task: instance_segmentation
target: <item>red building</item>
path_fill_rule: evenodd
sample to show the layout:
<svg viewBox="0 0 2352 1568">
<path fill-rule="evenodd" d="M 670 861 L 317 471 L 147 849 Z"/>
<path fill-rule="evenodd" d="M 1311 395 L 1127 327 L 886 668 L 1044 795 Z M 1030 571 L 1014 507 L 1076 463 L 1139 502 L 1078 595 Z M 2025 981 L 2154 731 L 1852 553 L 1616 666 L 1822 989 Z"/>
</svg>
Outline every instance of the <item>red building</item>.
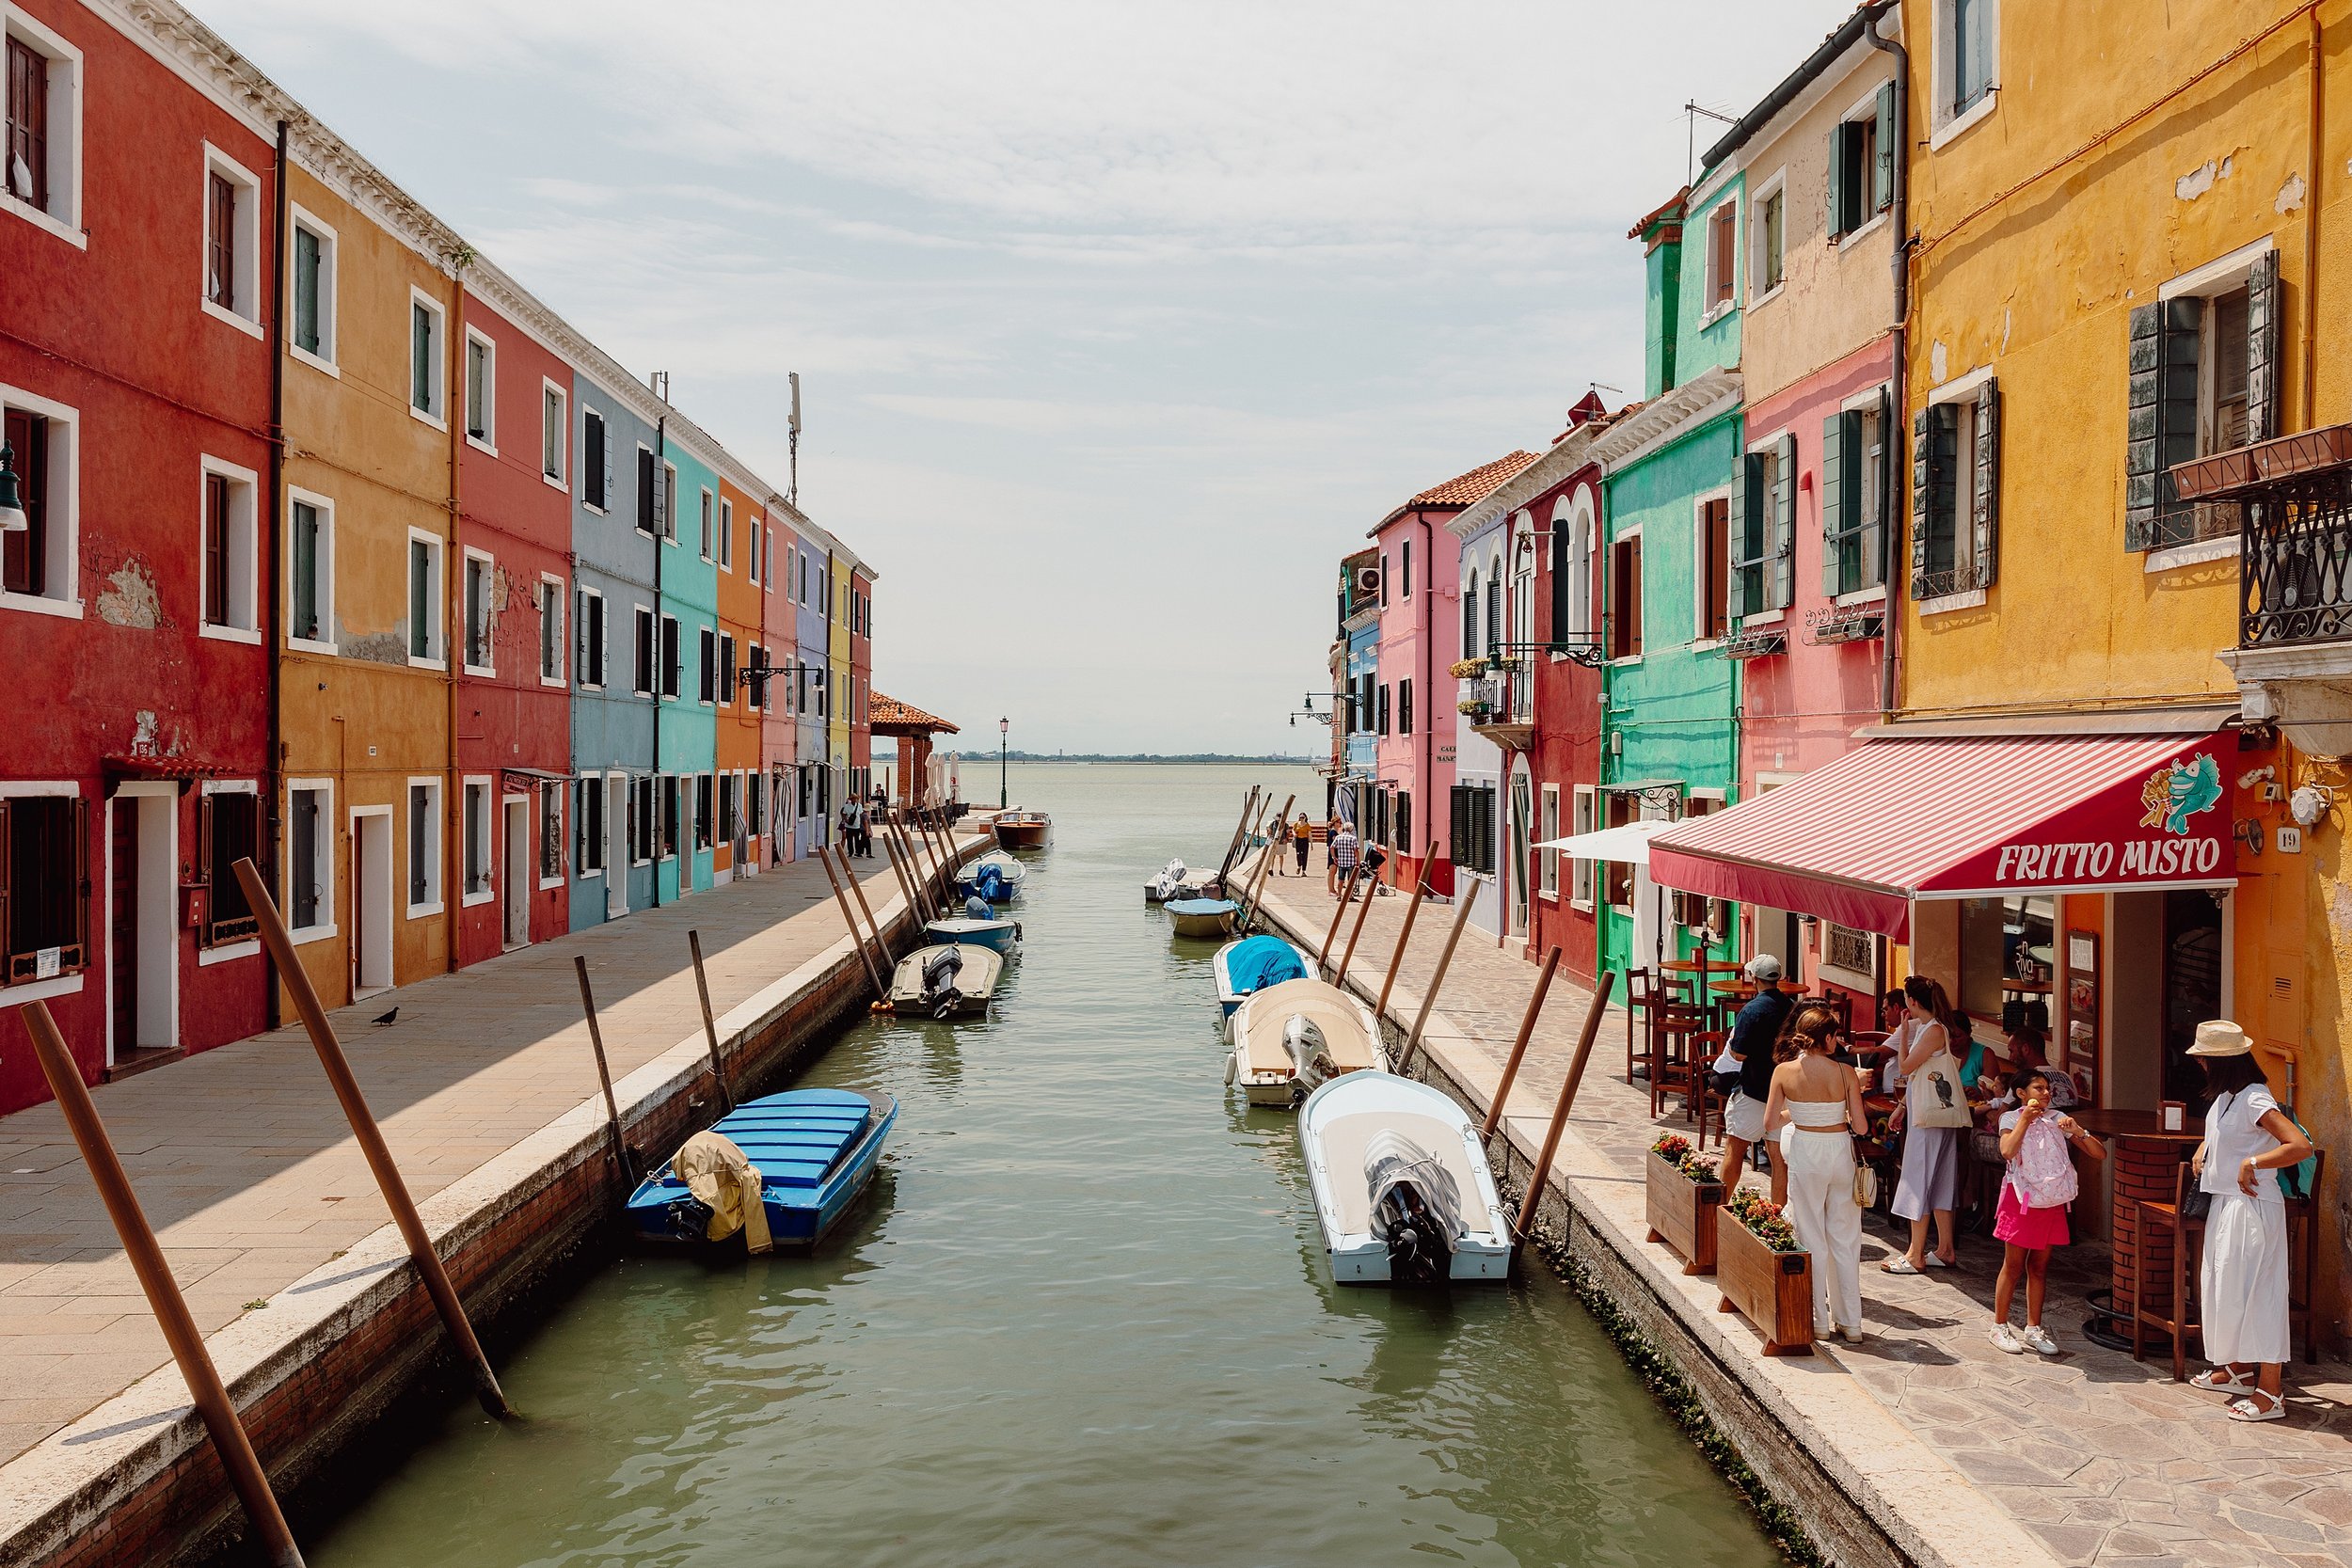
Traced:
<svg viewBox="0 0 2352 1568">
<path fill-rule="evenodd" d="M 229 866 L 271 841 L 269 639 L 275 624 L 271 448 L 277 179 L 274 126 L 205 93 L 88 9 L 57 0 L 6 8 L 7 134 L 0 211 L 0 397 L 8 457 L 28 527 L 0 535 L 0 664 L 39 720 L 12 727 L 0 770 L 0 1112 L 48 1098 L 14 1006 L 44 999 L 90 1082 L 254 1033 L 267 1023 L 268 974 Z"/>
</svg>

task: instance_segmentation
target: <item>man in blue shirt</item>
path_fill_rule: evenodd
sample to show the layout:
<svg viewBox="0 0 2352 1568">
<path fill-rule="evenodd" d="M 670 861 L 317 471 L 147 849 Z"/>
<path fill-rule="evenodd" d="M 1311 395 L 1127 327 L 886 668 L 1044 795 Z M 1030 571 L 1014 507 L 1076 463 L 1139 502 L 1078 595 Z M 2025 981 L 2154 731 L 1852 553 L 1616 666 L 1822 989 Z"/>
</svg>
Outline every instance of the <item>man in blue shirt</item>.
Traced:
<svg viewBox="0 0 2352 1568">
<path fill-rule="evenodd" d="M 1780 990 L 1781 963 L 1773 955 L 1758 954 L 1744 966 L 1743 974 L 1757 986 L 1756 994 L 1740 1008 L 1720 1066 L 1739 1075 L 1739 1088 L 1727 1093 L 1724 1113 L 1725 1139 L 1722 1171 L 1726 1186 L 1737 1184 L 1752 1146 L 1765 1144 L 1772 1166 L 1771 1193 L 1773 1203 L 1786 1202 L 1787 1173 L 1780 1147 L 1765 1137 L 1765 1111 L 1775 1064 L 1774 1049 L 1794 1000 Z"/>
</svg>

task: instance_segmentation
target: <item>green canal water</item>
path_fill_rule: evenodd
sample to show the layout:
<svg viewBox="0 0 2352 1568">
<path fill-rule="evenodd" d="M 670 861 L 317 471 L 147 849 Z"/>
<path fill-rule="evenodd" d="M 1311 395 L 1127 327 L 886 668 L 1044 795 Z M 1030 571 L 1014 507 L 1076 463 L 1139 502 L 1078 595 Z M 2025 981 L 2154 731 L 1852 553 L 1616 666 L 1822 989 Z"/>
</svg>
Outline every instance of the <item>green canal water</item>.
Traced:
<svg viewBox="0 0 2352 1568">
<path fill-rule="evenodd" d="M 1055 813 L 1057 842 L 1030 867 L 1024 952 L 984 1023 L 868 1022 L 850 1029 L 803 1081 L 888 1090 L 902 1105 L 882 1174 L 854 1222 L 815 1257 L 713 1261 L 623 1253 L 564 1298 L 499 1368 L 524 1422 L 501 1428 L 459 1401 L 345 1461 L 345 1476 L 382 1471 L 305 1544 L 317 1568 L 543 1565 L 1111 1565 L 1470 1563 L 1760 1568 L 1780 1560 L 1746 1510 L 1645 1395 L 1581 1307 L 1538 1262 L 1521 1282 L 1427 1297 L 1333 1285 L 1322 1259 L 1290 1117 L 1247 1110 L 1226 1090 L 1207 943 L 1174 942 L 1139 886 L 1170 854 L 1213 861 L 1252 781 L 1320 802 L 1321 782 L 1308 770 L 1041 765 L 1013 770 L 1014 799 Z"/>
</svg>

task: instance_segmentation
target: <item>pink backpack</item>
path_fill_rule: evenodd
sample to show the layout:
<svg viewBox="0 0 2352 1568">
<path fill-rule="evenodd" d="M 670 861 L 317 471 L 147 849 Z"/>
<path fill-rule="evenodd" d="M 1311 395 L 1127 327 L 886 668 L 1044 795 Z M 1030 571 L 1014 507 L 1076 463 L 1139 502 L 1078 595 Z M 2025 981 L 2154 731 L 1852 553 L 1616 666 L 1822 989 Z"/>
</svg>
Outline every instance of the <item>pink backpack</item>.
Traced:
<svg viewBox="0 0 2352 1568">
<path fill-rule="evenodd" d="M 2079 1194 L 2079 1182 L 2065 1135 L 2048 1114 L 2026 1129 L 2011 1174 L 2029 1208 L 2038 1209 L 2057 1208 L 2073 1202 Z"/>
</svg>

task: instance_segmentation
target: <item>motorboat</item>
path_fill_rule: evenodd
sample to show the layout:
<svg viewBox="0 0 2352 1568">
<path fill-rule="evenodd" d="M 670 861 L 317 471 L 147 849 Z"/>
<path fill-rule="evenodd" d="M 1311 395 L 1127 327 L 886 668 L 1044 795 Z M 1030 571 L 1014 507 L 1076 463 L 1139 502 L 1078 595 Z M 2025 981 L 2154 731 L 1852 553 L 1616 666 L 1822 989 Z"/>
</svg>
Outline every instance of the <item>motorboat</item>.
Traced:
<svg viewBox="0 0 2352 1568">
<path fill-rule="evenodd" d="M 934 943 L 965 943 L 991 949 L 999 954 L 1011 956 L 1024 936 L 1021 922 L 997 914 L 984 899 L 975 896 L 966 899 L 962 915 L 927 921 L 925 930 Z"/>
<path fill-rule="evenodd" d="M 1174 935 L 1184 938 L 1212 939 L 1224 936 L 1231 932 L 1239 906 L 1231 899 L 1191 897 L 1172 900 L 1163 906 L 1170 916 Z"/>
<path fill-rule="evenodd" d="M 1005 904 L 1018 897 L 1027 873 L 1026 867 L 1005 850 L 989 850 L 958 872 L 956 883 L 958 893 L 964 897 L 978 896 L 993 905 Z"/>
<path fill-rule="evenodd" d="M 998 847 L 1009 851 L 1044 849 L 1051 840 L 1051 816 L 1041 813 L 1014 808 L 998 814 L 993 823 Z"/>
<path fill-rule="evenodd" d="M 1454 1281 L 1504 1280 L 1509 1269 L 1513 1235 L 1473 1119 L 1442 1090 L 1383 1071 L 1364 1071 L 1330 1079 L 1309 1096 L 1299 1115 L 1298 1131 L 1326 1248 L 1337 1282 L 1431 1286 Z"/>
<path fill-rule="evenodd" d="M 1005 958 L 992 947 L 960 942 L 941 942 L 916 949 L 897 962 L 887 1000 L 893 1012 L 901 1016 L 927 1016 L 939 1020 L 985 1014 L 1004 971 Z"/>
<path fill-rule="evenodd" d="M 1231 1017 L 1229 1027 L 1234 1045 L 1227 1066 L 1227 1083 L 1240 1083 L 1251 1105 L 1293 1109 L 1320 1085 L 1333 1078 L 1366 1070 L 1385 1070 L 1388 1063 L 1373 1012 L 1364 1003 L 1337 987 L 1315 977 L 1284 980 L 1250 994 Z"/>
<path fill-rule="evenodd" d="M 888 1094 L 829 1088 L 792 1089 L 746 1102 L 686 1142 L 671 1160 L 643 1181 L 625 1203 L 626 1215 L 635 1234 L 651 1241 L 700 1243 L 725 1243 L 740 1232 L 750 1251 L 812 1247 L 837 1226 L 870 1181 L 898 1106 Z"/>
<path fill-rule="evenodd" d="M 1312 962 L 1299 947 L 1279 937 L 1262 934 L 1229 942 L 1216 953 L 1213 966 L 1222 1014 L 1231 1017 L 1249 995 L 1287 980 L 1309 977 L 1315 972 Z"/>
<path fill-rule="evenodd" d="M 1184 896 L 1181 891 L 1184 884 L 1186 867 L 1181 858 L 1172 858 L 1162 870 L 1144 883 L 1145 901 L 1153 904 L 1164 904 L 1173 898 Z"/>
</svg>

